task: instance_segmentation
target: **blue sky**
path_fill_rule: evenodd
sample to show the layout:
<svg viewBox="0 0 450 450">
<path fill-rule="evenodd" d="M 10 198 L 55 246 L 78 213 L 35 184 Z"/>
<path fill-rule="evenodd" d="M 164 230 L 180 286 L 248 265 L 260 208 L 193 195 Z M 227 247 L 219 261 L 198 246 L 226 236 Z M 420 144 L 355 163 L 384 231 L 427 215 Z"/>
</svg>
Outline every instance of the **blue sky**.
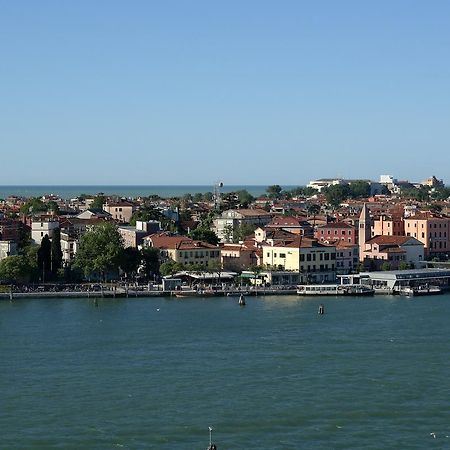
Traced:
<svg viewBox="0 0 450 450">
<path fill-rule="evenodd" d="M 50 1 L 0 0 L 0 184 L 209 184 L 219 179 L 228 184 L 303 184 L 312 178 L 333 176 L 375 178 L 386 173 L 403 179 L 420 180 L 434 173 L 449 182 L 450 104 L 450 4 L 447 0 L 333 1 L 162 1 Z"/>
</svg>

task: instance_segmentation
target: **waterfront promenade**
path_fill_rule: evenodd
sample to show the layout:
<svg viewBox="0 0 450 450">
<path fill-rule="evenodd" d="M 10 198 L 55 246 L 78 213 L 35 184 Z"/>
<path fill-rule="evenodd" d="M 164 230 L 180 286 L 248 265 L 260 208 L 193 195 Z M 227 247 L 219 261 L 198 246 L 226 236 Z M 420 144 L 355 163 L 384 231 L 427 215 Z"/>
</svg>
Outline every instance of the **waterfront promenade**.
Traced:
<svg viewBox="0 0 450 450">
<path fill-rule="evenodd" d="M 160 286 L 155 286 L 150 289 L 146 286 L 134 287 L 109 287 L 90 289 L 86 285 L 82 289 L 46 290 L 37 288 L 32 290 L 12 290 L 0 292 L 0 300 L 28 299 L 39 298 L 122 298 L 138 297 L 140 298 L 163 297 L 211 297 L 238 296 L 242 294 L 246 296 L 271 295 L 291 295 L 296 294 L 296 289 L 289 287 L 272 288 L 264 287 L 255 288 L 251 287 L 216 289 L 202 289 L 162 290 Z"/>
</svg>

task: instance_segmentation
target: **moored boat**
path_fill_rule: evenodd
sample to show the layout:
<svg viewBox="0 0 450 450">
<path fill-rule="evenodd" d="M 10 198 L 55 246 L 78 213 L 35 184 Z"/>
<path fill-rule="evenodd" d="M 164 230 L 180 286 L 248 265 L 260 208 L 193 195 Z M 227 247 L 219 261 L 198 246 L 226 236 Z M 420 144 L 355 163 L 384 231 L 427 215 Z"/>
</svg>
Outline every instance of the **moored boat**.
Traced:
<svg viewBox="0 0 450 450">
<path fill-rule="evenodd" d="M 374 294 L 374 290 L 362 285 L 342 285 L 334 284 L 332 285 L 299 285 L 297 289 L 297 294 L 307 296 L 361 296 L 372 295 Z"/>
<path fill-rule="evenodd" d="M 437 286 L 431 286 L 427 287 L 423 286 L 418 286 L 420 287 L 405 287 L 399 290 L 399 294 L 401 295 L 410 296 L 417 296 L 434 295 L 441 294 L 442 292 L 441 288 Z"/>
</svg>

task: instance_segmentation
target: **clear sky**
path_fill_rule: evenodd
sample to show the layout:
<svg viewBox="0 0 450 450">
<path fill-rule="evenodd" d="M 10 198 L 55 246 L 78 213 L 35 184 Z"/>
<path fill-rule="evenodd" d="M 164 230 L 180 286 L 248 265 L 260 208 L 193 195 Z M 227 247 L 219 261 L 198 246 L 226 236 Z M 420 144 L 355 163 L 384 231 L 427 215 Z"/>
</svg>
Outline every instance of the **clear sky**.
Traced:
<svg viewBox="0 0 450 450">
<path fill-rule="evenodd" d="M 302 184 L 316 177 L 378 178 L 380 174 L 391 174 L 401 179 L 420 180 L 433 174 L 450 183 L 450 0 L 353 0 L 207 1 L 21 0 L 0 0 L 0 184 L 208 184 L 221 179 L 227 184 Z"/>
</svg>

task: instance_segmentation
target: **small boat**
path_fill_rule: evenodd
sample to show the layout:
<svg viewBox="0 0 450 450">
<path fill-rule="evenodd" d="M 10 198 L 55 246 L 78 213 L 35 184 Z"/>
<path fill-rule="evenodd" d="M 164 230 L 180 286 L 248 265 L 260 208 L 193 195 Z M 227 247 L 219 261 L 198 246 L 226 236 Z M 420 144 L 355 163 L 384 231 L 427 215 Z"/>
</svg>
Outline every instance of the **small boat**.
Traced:
<svg viewBox="0 0 450 450">
<path fill-rule="evenodd" d="M 245 297 L 241 294 L 239 298 L 239 305 L 241 306 L 245 306 L 246 302 L 245 304 Z"/>
</svg>

